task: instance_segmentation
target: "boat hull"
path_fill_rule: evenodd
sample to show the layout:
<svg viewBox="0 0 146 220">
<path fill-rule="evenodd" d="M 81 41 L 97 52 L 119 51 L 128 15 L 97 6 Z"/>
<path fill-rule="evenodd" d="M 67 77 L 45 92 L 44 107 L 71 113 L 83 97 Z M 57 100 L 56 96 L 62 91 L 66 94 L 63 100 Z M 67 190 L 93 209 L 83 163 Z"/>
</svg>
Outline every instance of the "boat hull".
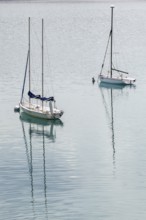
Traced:
<svg viewBox="0 0 146 220">
<path fill-rule="evenodd" d="M 58 119 L 62 117 L 60 116 L 62 116 L 64 112 L 61 110 L 56 109 L 54 108 L 52 113 L 46 109 L 44 108 L 43 112 L 40 108 L 37 108 L 37 106 L 33 106 L 33 105 L 30 107 L 27 105 L 20 103 L 20 115 L 22 111 L 23 112 L 29 115 L 30 116 L 37 118 L 50 120 L 51 119 Z"/>
<path fill-rule="evenodd" d="M 112 84 L 121 85 L 130 85 L 134 84 L 136 80 L 134 78 L 126 77 L 113 77 L 113 78 L 106 76 L 101 75 L 99 76 L 100 82 Z"/>
</svg>

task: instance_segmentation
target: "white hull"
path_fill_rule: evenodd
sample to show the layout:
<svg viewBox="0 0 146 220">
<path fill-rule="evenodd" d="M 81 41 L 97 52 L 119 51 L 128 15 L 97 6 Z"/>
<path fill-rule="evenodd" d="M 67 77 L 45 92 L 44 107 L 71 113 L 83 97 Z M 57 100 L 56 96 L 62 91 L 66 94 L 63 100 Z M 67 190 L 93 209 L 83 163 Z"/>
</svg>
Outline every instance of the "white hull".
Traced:
<svg viewBox="0 0 146 220">
<path fill-rule="evenodd" d="M 63 111 L 55 108 L 52 109 L 52 113 L 49 108 L 44 106 L 42 111 L 42 107 L 32 104 L 29 105 L 29 103 L 20 103 L 20 115 L 22 111 L 23 112 L 24 112 L 29 115 L 37 118 L 46 119 L 57 119 L 61 118 L 62 114 L 63 116 Z"/>
<path fill-rule="evenodd" d="M 133 82 L 137 81 L 133 78 L 127 77 L 112 77 L 112 78 L 107 76 L 101 75 L 99 76 L 100 82 L 112 84 L 123 85 L 130 85 L 135 83 Z"/>
</svg>

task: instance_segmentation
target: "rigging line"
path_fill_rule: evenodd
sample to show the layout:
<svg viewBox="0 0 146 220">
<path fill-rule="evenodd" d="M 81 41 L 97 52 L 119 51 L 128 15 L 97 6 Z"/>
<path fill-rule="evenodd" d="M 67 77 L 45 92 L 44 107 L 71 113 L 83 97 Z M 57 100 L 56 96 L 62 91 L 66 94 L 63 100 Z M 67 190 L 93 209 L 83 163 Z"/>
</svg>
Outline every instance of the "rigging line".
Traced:
<svg viewBox="0 0 146 220">
<path fill-rule="evenodd" d="M 105 35 L 106 37 L 108 33 L 107 32 L 108 26 L 106 26 L 105 31 L 100 32 L 100 36 L 99 34 L 97 38 L 98 40 L 97 44 L 101 44 L 101 41 L 103 44 L 103 39 Z M 100 39 L 101 40 L 98 39 L 99 37 Z"/>
<path fill-rule="evenodd" d="M 46 47 L 46 54 L 48 59 L 47 60 L 48 69 L 50 69 L 50 74 L 52 81 L 51 79 L 52 83 L 50 84 L 52 89 L 53 95 L 54 97 L 54 90 L 53 77 L 51 70 L 50 60 L 49 62 L 50 58 L 49 60 L 49 51 L 48 53 L 49 49 L 48 51 L 48 46 L 46 42 L 45 41 Z M 45 37 L 46 39 L 46 34 Z"/>
<path fill-rule="evenodd" d="M 114 41 L 117 43 L 115 45 L 118 50 L 120 49 L 119 54 L 120 55 L 115 58 L 119 57 L 118 58 L 117 61 L 117 65 L 116 65 L 117 67 L 121 66 L 122 63 L 122 67 L 123 65 L 125 69 L 125 65 L 127 69 L 127 63 L 131 63 L 127 61 L 127 55 L 126 57 L 124 56 L 125 52 L 127 52 L 126 50 L 122 50 L 124 49 L 123 46 L 125 46 L 125 42 L 123 42 L 123 38 L 119 37 L 117 37 L 115 38 L 119 40 Z M 115 28 L 117 36 L 124 36 L 124 35 L 122 30 L 124 29 L 118 27 L 121 26 L 122 22 L 119 26 L 119 21 L 118 23 L 115 15 Z M 122 48 L 121 46 L 122 44 Z"/>
<path fill-rule="evenodd" d="M 41 47 L 41 42 L 36 31 L 34 27 L 35 23 L 32 28 L 32 30 L 35 35 L 40 47 Z"/>
<path fill-rule="evenodd" d="M 103 61 L 100 73 L 101 76 L 104 65 L 107 53 L 108 48 L 111 35 L 111 30 L 108 38 L 108 41 L 106 47 L 106 51 L 105 52 Z"/>
<path fill-rule="evenodd" d="M 32 83 L 32 91 L 34 91 L 38 93 L 40 90 L 40 74 L 39 75 L 38 70 L 40 73 L 40 70 L 35 64 L 35 60 L 33 56 L 32 56 L 31 60 L 32 64 L 32 75 L 31 79 Z"/>
<path fill-rule="evenodd" d="M 46 54 L 48 59 L 47 60 L 48 69 L 50 69 L 50 74 L 52 79 L 52 83 L 50 84 L 51 85 L 52 91 L 53 92 L 53 96 L 54 96 L 54 84 L 53 84 L 53 76 L 51 72 L 51 66 L 49 61 L 49 52 L 48 52 L 49 50 L 48 50 L 48 46 L 45 40 L 45 45 L 46 45 Z M 44 36 L 46 38 L 46 34 L 44 29 Z M 50 68 L 49 68 L 50 67 Z"/>
<path fill-rule="evenodd" d="M 24 92 L 25 84 L 27 71 L 29 58 L 30 51 L 28 49 L 27 58 L 25 70 L 25 73 L 24 78 L 22 91 L 20 103 L 22 103 Z"/>
<path fill-rule="evenodd" d="M 118 51 L 118 53 L 116 52 L 113 53 L 115 64 L 116 68 L 120 65 L 120 61 L 121 57 L 119 60 L 119 53 L 120 55 L 119 50 L 121 47 L 122 42 L 119 42 L 119 40 L 118 36 L 122 36 L 121 35 L 119 31 L 118 24 L 116 19 L 116 15 L 114 19 L 115 21 L 115 26 L 114 31 L 115 29 L 114 36 L 115 36 L 114 40 L 114 44 L 113 45 L 114 51 Z"/>
<path fill-rule="evenodd" d="M 32 62 L 32 69 L 33 67 L 32 74 L 32 80 L 31 78 L 32 84 L 32 91 L 34 91 L 38 93 L 40 90 L 40 77 L 41 77 L 38 73 L 37 67 L 35 65 L 35 60 L 33 56 L 31 60 Z M 39 71 L 40 73 L 40 68 Z"/>
<path fill-rule="evenodd" d="M 38 84 L 39 80 L 36 73 L 36 69 L 34 64 L 35 62 L 34 63 L 34 58 L 35 57 L 31 56 L 32 68 L 33 75 L 32 73 L 31 78 L 32 76 L 31 81 L 34 82 L 35 80 L 35 83 L 32 83 L 32 88 L 33 86 L 32 90 L 38 90 L 35 88 L 38 88 Z M 32 33 L 35 37 L 35 39 L 36 39 L 40 47 L 41 47 L 40 44 L 41 45 L 40 41 L 34 27 L 35 24 L 33 24 L 31 30 L 32 28 Z M 32 50 L 35 50 L 33 48 L 32 46 Z M 36 77 L 33 76 L 34 74 L 35 76 Z"/>
<path fill-rule="evenodd" d="M 41 84 L 39 84 L 40 80 L 40 76 L 39 78 L 38 74 L 35 73 L 37 72 L 35 66 L 36 65 L 33 65 L 33 70 L 35 76 L 36 77 L 31 80 L 35 82 L 34 84 L 33 82 L 33 86 L 34 88 L 33 89 L 37 91 L 38 91 L 38 87 L 40 91 L 39 85 Z M 40 40 L 36 31 L 35 24 L 33 24 L 32 27 L 32 33 L 34 34 L 35 38 L 38 43 L 39 47 L 42 48 L 42 45 Z M 33 61 L 32 59 L 33 64 L 34 64 L 34 59 Z"/>
</svg>

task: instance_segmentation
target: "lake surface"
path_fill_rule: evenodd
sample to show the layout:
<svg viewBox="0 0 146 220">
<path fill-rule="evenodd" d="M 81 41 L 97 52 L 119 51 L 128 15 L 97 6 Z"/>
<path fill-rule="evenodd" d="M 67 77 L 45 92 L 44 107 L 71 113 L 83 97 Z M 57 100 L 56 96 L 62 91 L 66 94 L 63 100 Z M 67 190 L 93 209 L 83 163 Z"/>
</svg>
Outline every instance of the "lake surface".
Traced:
<svg viewBox="0 0 146 220">
<path fill-rule="evenodd" d="M 0 3 L 0 101 L 1 105 L 0 124 L 0 220 L 17 219 L 86 220 L 124 220 L 137 220 L 146 218 L 146 103 L 146 1 L 117 1 L 114 13 L 115 19 L 114 27 L 119 29 L 117 33 L 115 29 L 114 41 L 118 46 L 115 52 L 120 59 L 120 68 L 129 71 L 137 80 L 135 87 L 110 88 L 100 87 L 97 81 L 104 55 L 110 28 L 110 1 L 92 3 L 35 3 Z M 44 18 L 45 36 L 47 43 L 47 52 L 46 56 L 48 71 L 45 67 L 46 86 L 49 91 L 49 95 L 55 95 L 57 106 L 65 112 L 59 123 L 51 122 L 46 123 L 24 116 L 20 118 L 19 113 L 14 113 L 14 106 L 18 104 L 20 99 L 28 47 L 28 17 L 31 17 L 32 36 L 31 40 L 33 57 L 32 67 L 34 75 L 34 81 L 40 82 L 39 77 L 41 70 L 41 52 L 37 45 L 41 40 L 41 19 Z M 91 79 L 94 75 L 96 82 L 93 86 Z"/>
</svg>

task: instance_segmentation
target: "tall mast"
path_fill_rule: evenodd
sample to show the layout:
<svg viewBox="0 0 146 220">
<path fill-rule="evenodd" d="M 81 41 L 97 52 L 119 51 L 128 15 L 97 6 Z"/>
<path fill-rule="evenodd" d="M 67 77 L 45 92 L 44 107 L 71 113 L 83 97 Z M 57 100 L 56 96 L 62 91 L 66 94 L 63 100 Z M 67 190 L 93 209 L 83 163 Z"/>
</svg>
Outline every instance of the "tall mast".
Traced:
<svg viewBox="0 0 146 220">
<path fill-rule="evenodd" d="M 28 27 L 28 44 L 29 58 L 29 91 L 31 91 L 31 69 L 30 56 L 30 18 L 29 16 Z M 31 100 L 29 97 L 29 105 L 31 101 Z"/>
<path fill-rule="evenodd" d="M 43 46 L 44 42 L 43 41 L 44 41 L 43 37 L 44 38 L 43 34 L 44 28 L 44 23 L 42 18 L 42 98 L 43 96 L 44 98 L 44 47 L 43 49 L 44 45 Z M 43 100 L 42 102 L 42 111 L 43 109 Z"/>
<path fill-rule="evenodd" d="M 111 57 L 110 70 L 110 75 L 112 79 L 112 61 L 113 47 L 113 12 L 114 6 L 111 6 Z"/>
</svg>

